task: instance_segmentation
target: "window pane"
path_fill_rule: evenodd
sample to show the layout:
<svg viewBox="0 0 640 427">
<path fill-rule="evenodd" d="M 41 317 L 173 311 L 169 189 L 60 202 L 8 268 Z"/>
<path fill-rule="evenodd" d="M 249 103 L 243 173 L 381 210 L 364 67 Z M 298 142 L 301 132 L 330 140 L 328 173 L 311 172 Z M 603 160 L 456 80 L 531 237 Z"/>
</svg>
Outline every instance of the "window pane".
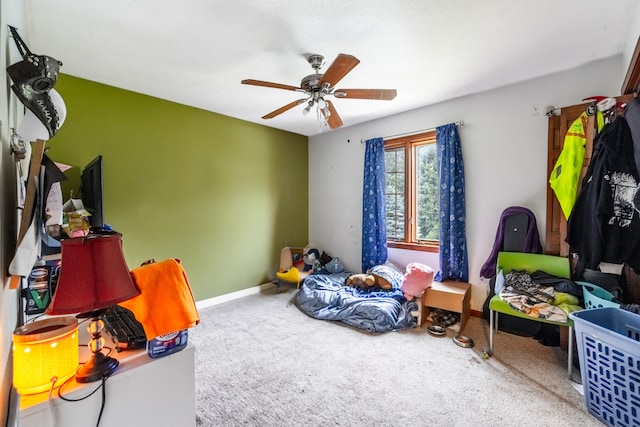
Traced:
<svg viewBox="0 0 640 427">
<path fill-rule="evenodd" d="M 404 240 L 405 236 L 405 155 L 403 147 L 398 149 L 385 150 L 386 197 L 386 216 L 387 238 L 391 240 Z"/>
<path fill-rule="evenodd" d="M 415 147 L 416 161 L 416 211 L 417 217 L 416 240 L 439 240 L 439 202 L 438 179 L 436 144 L 428 144 Z"/>
</svg>

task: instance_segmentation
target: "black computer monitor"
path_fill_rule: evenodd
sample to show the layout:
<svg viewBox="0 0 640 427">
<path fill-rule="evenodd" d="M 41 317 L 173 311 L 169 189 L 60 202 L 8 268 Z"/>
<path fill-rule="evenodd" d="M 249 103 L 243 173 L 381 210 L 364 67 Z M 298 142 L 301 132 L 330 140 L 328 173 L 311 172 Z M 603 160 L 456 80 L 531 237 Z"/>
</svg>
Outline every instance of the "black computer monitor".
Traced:
<svg viewBox="0 0 640 427">
<path fill-rule="evenodd" d="M 81 174 L 81 190 L 80 188 L 81 199 L 85 208 L 91 215 L 89 219 L 92 227 L 104 227 L 103 210 L 103 188 L 102 165 L 102 156 L 99 155 L 85 166 Z"/>
</svg>

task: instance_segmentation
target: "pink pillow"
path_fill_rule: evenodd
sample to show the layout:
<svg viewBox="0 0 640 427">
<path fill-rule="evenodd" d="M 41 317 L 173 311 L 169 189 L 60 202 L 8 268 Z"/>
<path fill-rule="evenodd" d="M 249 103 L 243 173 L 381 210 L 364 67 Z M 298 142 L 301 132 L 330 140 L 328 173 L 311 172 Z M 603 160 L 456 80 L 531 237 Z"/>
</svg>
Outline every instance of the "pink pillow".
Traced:
<svg viewBox="0 0 640 427">
<path fill-rule="evenodd" d="M 426 289 L 430 287 L 433 281 L 434 273 L 433 269 L 426 265 L 418 263 L 409 263 L 406 267 L 406 271 L 401 286 L 403 292 L 408 299 L 412 299 L 414 297 L 420 297 Z"/>
</svg>

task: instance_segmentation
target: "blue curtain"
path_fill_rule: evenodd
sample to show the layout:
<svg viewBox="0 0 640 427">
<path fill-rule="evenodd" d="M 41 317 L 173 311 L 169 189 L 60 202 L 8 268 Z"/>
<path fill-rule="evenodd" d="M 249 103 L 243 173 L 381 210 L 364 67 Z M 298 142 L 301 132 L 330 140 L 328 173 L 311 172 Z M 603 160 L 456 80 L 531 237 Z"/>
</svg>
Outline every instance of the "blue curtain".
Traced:
<svg viewBox="0 0 640 427">
<path fill-rule="evenodd" d="M 364 164 L 363 197 L 362 232 L 362 272 L 366 272 L 371 267 L 385 263 L 387 259 L 386 232 L 385 185 L 384 142 L 382 138 L 375 138 L 366 141 L 366 146 Z"/>
<path fill-rule="evenodd" d="M 453 280 L 468 281 L 468 262 L 466 236 L 465 179 L 460 140 L 456 125 L 452 123 L 436 127 L 436 141 L 438 168 L 440 187 L 439 197 L 440 203 L 440 270 L 436 275 L 436 281 Z"/>
</svg>

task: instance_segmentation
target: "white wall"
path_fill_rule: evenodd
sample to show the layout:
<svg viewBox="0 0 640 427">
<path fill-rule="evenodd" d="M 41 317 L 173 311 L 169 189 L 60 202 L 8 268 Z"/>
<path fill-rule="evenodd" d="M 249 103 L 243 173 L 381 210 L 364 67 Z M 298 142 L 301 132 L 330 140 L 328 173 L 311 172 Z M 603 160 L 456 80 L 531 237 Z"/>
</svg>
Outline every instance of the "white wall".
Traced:
<svg viewBox="0 0 640 427">
<path fill-rule="evenodd" d="M 9 109 L 9 87 L 7 78 L 7 83 L 0 86 L 0 219 L 0 265 L 2 276 L 0 294 L 0 374 L 1 378 L 0 399 L 0 422 L 5 426 L 5 420 L 11 410 L 8 406 L 13 374 L 12 366 L 11 347 L 12 332 L 15 328 L 17 320 L 17 291 L 9 288 L 9 281 L 6 274 L 15 241 L 16 226 L 15 195 L 15 191 L 13 175 L 14 165 L 9 149 L 9 142 L 10 128 L 16 126 L 13 122 L 13 116 Z M 0 69 L 5 71 L 7 66 L 19 60 L 19 56 L 12 39 L 9 38 L 7 25 L 12 25 L 20 29 L 24 28 L 23 4 L 21 0 L 0 0 Z M 20 30 L 21 35 L 28 44 L 27 34 Z"/>
<path fill-rule="evenodd" d="M 636 46 L 640 41 L 640 4 L 637 2 L 632 5 L 631 17 L 627 34 L 628 36 L 623 51 L 623 59 L 624 69 L 627 70 L 631 62 Z"/>
<path fill-rule="evenodd" d="M 495 239 L 499 218 L 505 208 L 515 205 L 524 206 L 532 210 L 536 216 L 539 233 L 544 244 L 547 177 L 547 119 L 543 109 L 549 105 L 560 107 L 578 104 L 584 98 L 595 95 L 619 95 L 626 68 L 622 66 L 623 56 L 619 55 L 571 70 L 470 96 L 460 98 L 363 124 L 311 137 L 309 147 L 309 239 L 313 247 L 323 248 L 331 255 L 340 257 L 348 270 L 359 271 L 361 267 L 361 218 L 364 147 L 360 140 L 417 131 L 460 120 L 465 122 L 459 129 L 465 166 L 466 186 L 467 236 L 469 263 L 469 279 L 472 284 L 472 309 L 480 311 L 487 294 L 486 283 L 480 283 L 479 272 L 490 253 Z M 439 268 L 438 261 L 421 252 L 412 252 L 415 261 L 426 260 L 435 270 Z M 402 258 L 404 265 L 410 257 L 402 250 L 402 256 L 396 251 L 390 257 Z"/>
</svg>

